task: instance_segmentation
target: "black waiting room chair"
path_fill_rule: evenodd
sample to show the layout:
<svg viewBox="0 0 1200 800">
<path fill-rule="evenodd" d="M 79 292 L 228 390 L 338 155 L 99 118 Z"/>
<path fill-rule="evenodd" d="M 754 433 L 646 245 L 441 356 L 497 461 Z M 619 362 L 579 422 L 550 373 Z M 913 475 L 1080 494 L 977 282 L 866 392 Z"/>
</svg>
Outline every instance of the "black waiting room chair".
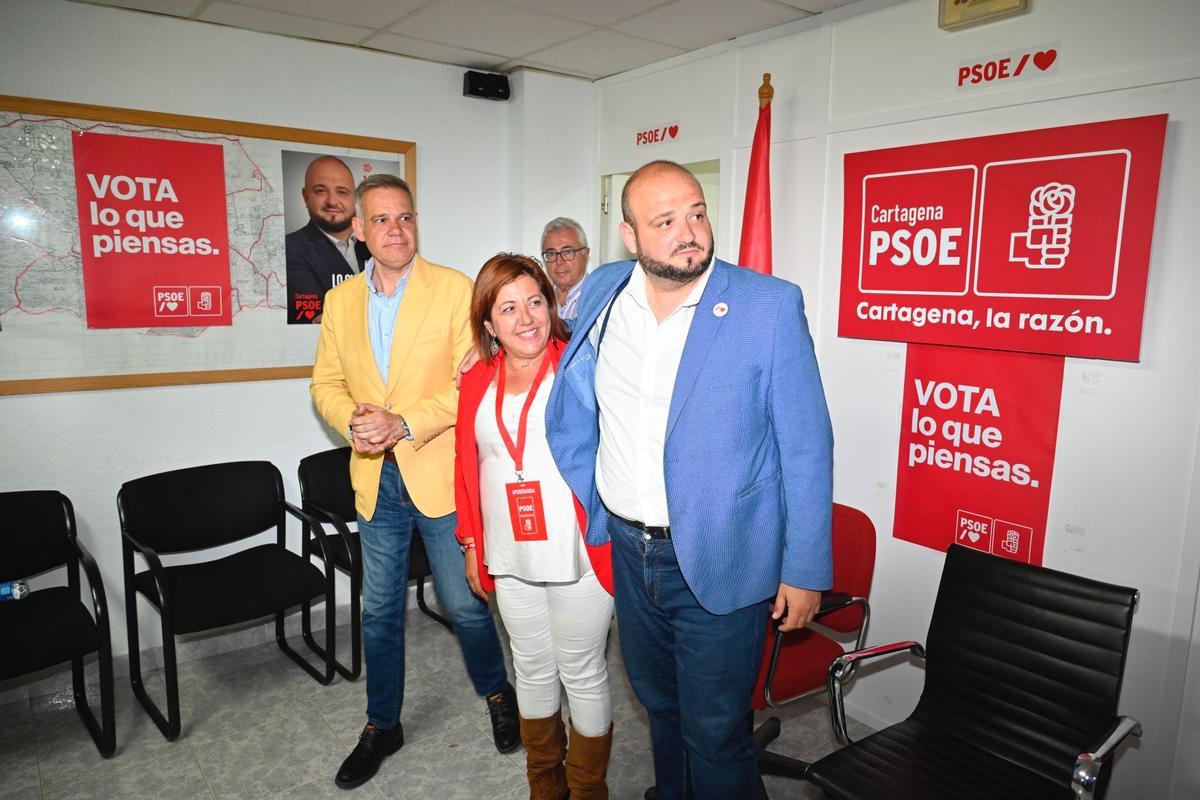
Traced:
<svg viewBox="0 0 1200 800">
<path fill-rule="evenodd" d="M 303 509 L 315 521 L 331 525 L 338 535 L 326 537 L 333 565 L 349 575 L 351 588 L 351 668 L 335 661 L 336 671 L 352 681 L 361 674 L 361 554 L 358 533 L 348 528 L 356 519 L 354 492 L 349 477 L 350 447 L 343 447 L 316 453 L 301 460 L 298 473 Z M 449 629 L 452 624 L 428 606 L 425 596 L 425 578 L 432 574 L 420 535 L 414 535 L 411 540 L 409 578 L 417 581 L 417 603 L 420 610 Z M 305 521 L 303 533 L 303 556 L 307 559 L 310 555 L 326 560 L 322 550 L 312 547 L 317 532 Z M 309 603 L 302 605 L 302 627 L 305 640 L 314 651 L 323 657 L 326 651 L 316 644 L 311 633 Z"/>
<path fill-rule="evenodd" d="M 56 491 L 0 492 L 0 582 L 25 579 L 65 565 L 68 585 L 42 588 L 30 592 L 24 599 L 0 603 L 0 681 L 70 660 L 75 707 L 103 758 L 111 756 L 115 749 L 112 659 L 107 605 L 102 580 L 95 561 L 77 537 L 74 512 L 70 499 Z M 97 721 L 87 699 L 84 672 L 84 656 L 98 652 L 100 711 L 101 723 Z M 81 601 L 80 565 L 86 573 L 90 597 L 87 603 Z"/>
<path fill-rule="evenodd" d="M 286 546 L 285 524 L 288 513 L 308 524 L 308 516 L 285 500 L 281 475 L 273 464 L 261 460 L 207 465 L 166 472 L 129 481 L 122 486 L 117 499 L 121 523 L 131 683 L 136 697 L 168 740 L 176 739 L 181 731 L 175 637 L 274 615 L 277 646 L 321 684 L 328 684 L 334 676 L 333 649 L 334 612 L 332 571 L 326 574 Z M 166 717 L 147 694 L 141 676 L 138 639 L 137 594 L 144 596 L 160 612 L 167 711 Z M 310 665 L 286 643 L 284 628 L 284 610 L 316 598 L 324 598 L 327 636 L 323 672 Z M 163 566 L 162 555 L 195 552 L 239 542 L 274 528 L 276 541 L 191 563 Z M 148 568 L 135 573 L 135 553 L 143 557 Z M 318 530 L 314 540 L 327 553 L 327 538 Z"/>
<path fill-rule="evenodd" d="M 1062 800 L 1103 797 L 1112 768 L 1111 756 L 1124 737 L 1141 734 L 1139 722 L 1116 714 L 1138 591 L 951 545 L 947 554 L 925 646 L 909 641 L 869 648 L 838 657 L 830 667 L 829 693 L 836 734 L 847 746 L 811 764 L 806 777 L 831 798 L 885 800 L 969 798 L 987 800 Z M 841 680 L 857 663 L 896 652 L 924 659 L 925 683 L 921 698 L 909 719 L 852 743 L 847 736 Z"/>
</svg>

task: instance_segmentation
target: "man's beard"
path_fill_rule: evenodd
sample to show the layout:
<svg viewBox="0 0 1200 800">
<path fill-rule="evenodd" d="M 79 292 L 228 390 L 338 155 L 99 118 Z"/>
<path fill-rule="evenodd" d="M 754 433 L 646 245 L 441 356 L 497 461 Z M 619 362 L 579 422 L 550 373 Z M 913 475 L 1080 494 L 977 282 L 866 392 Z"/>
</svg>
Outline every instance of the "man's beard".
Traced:
<svg viewBox="0 0 1200 800">
<path fill-rule="evenodd" d="M 647 274 L 675 283 L 686 284 L 700 276 L 710 266 L 713 256 L 714 250 L 711 244 L 699 261 L 691 261 L 687 267 L 678 267 L 666 262 L 657 261 L 645 255 L 639 245 L 637 254 L 639 262 Z M 676 253 L 686 249 L 699 248 L 698 242 L 689 242 L 677 246 Z"/>
<path fill-rule="evenodd" d="M 331 234 L 335 234 L 343 232 L 352 226 L 353 215 L 348 215 L 343 219 L 330 221 L 320 216 L 314 216 L 310 215 L 310 217 L 317 227 L 326 232 Z"/>
</svg>

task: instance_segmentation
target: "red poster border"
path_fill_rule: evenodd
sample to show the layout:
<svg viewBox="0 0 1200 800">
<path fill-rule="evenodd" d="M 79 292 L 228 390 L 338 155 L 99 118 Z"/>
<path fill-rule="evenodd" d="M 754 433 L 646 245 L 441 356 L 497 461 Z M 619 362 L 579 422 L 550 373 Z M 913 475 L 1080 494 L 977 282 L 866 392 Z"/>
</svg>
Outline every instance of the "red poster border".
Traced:
<svg viewBox="0 0 1200 800">
<path fill-rule="evenodd" d="M 1140 359 L 1141 336 L 1167 115 L 1163 114 L 895 147 L 844 155 L 843 243 L 839 305 L 838 336 L 1131 361 Z M 1102 301 L 1054 297 L 1017 298 L 975 294 L 974 251 L 968 255 L 967 294 L 962 297 L 863 291 L 859 285 L 859 263 L 863 253 L 865 179 L 871 175 L 971 167 L 978 171 L 969 236 L 977 249 L 980 243 L 985 168 L 1030 158 L 1051 158 L 1121 150 L 1132 153 L 1119 249 L 1120 287 L 1115 299 Z M 905 323 L 861 318 L 863 307 L 923 309 L 976 309 L 974 326 Z M 991 329 L 982 323 L 987 308 L 1018 313 L 1023 310 L 1056 315 L 1047 325 L 1059 324 L 1059 331 Z M 1087 315 L 1087 308 L 1104 308 L 1102 316 L 1115 323 L 1105 326 L 1113 333 L 1068 337 L 1061 327 L 1074 324 L 1071 312 Z"/>
</svg>

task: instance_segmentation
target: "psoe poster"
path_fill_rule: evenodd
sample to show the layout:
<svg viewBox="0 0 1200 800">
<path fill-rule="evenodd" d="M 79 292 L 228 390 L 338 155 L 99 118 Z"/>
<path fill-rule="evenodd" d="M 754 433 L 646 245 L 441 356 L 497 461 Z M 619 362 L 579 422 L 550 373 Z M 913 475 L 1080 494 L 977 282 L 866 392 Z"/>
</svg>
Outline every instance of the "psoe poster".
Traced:
<svg viewBox="0 0 1200 800">
<path fill-rule="evenodd" d="M 231 325 L 231 292 L 223 151 L 220 145 L 77 131 L 72 136 L 88 328 L 193 327 Z"/>
<path fill-rule="evenodd" d="M 909 344 L 907 350 L 893 537 L 942 551 L 955 543 L 1019 561 L 1041 565 L 1057 435 L 1064 357 Z"/>
<path fill-rule="evenodd" d="M 1133 361 L 1138 360 L 1152 235 L 1167 116 L 1157 115 L 847 154 L 844 159 L 844 215 L 839 330 L 841 336 Z"/>
</svg>

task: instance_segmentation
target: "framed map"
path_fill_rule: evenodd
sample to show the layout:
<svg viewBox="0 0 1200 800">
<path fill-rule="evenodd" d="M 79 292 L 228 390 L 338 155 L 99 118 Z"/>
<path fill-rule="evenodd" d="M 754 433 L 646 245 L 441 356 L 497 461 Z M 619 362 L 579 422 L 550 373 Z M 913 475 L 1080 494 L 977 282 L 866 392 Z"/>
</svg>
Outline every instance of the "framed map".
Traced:
<svg viewBox="0 0 1200 800">
<path fill-rule="evenodd" d="M 283 152 L 296 151 L 399 166 L 402 175 L 415 190 L 415 144 L 411 142 L 179 115 L 5 96 L 0 96 L 0 395 L 308 377 L 320 327 L 285 324 L 288 300 L 284 250 Z M 81 132 L 218 145 L 223 153 L 230 281 L 229 312 L 232 325 L 202 327 L 97 328 L 88 326 L 72 138 Z"/>
</svg>

